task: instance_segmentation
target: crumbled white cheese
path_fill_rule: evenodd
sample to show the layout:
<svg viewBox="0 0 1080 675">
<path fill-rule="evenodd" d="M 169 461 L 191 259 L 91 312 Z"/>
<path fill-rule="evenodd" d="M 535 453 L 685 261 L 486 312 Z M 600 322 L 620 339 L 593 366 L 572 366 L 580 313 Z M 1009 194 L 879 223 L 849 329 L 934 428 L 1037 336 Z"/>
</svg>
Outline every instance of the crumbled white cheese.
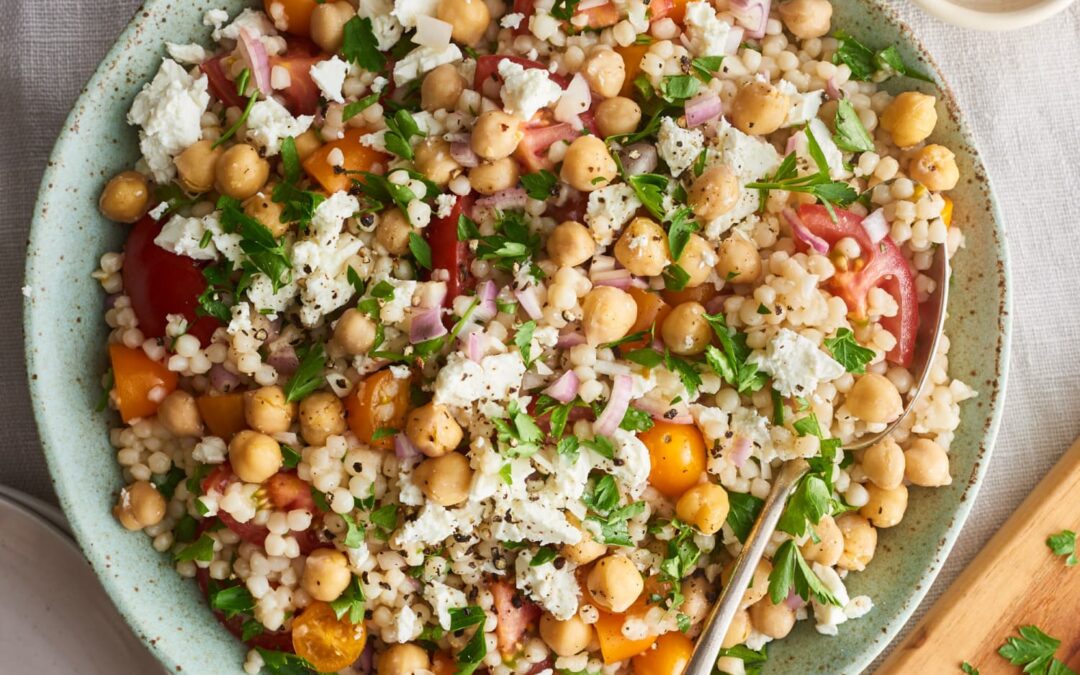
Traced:
<svg viewBox="0 0 1080 675">
<path fill-rule="evenodd" d="M 554 501 L 551 495 L 541 493 L 536 495 L 531 495 L 526 499 L 516 499 L 498 500 L 491 528 L 491 536 L 500 541 L 533 541 L 538 543 L 555 545 L 580 543 L 583 534 L 567 518 L 566 514 Z"/>
<path fill-rule="evenodd" d="M 822 103 L 824 90 L 816 90 L 804 93 L 800 93 L 795 85 L 787 80 L 781 79 L 777 85 L 777 89 L 789 97 L 789 109 L 782 127 L 802 126 L 816 117 Z"/>
<path fill-rule="evenodd" d="M 440 370 L 435 382 L 434 393 L 434 403 L 459 407 L 467 407 L 471 404 L 482 399 L 498 401 L 502 401 L 517 393 L 526 369 L 519 353 L 515 352 L 485 356 L 479 363 L 473 362 L 458 351 L 449 355 L 446 365 Z"/>
<path fill-rule="evenodd" d="M 683 129 L 670 117 L 664 117 L 661 121 L 657 136 L 657 148 L 659 155 L 666 163 L 673 176 L 678 176 L 693 164 L 704 149 L 705 137 L 699 129 Z"/>
<path fill-rule="evenodd" d="M 398 529 L 391 538 L 391 543 L 394 548 L 407 549 L 417 545 L 426 546 L 438 543 L 455 533 L 472 531 L 481 519 L 483 509 L 471 502 L 452 510 L 429 501 L 422 508 L 414 520 L 407 522 Z"/>
<path fill-rule="evenodd" d="M 634 433 L 621 429 L 617 429 L 610 437 L 615 446 L 614 460 L 603 458 L 595 464 L 612 475 L 620 485 L 623 490 L 633 498 L 638 498 L 648 485 L 648 478 L 651 467 L 650 455 L 646 446 Z"/>
<path fill-rule="evenodd" d="M 284 311 L 291 305 L 298 289 L 297 284 L 293 283 L 286 284 L 274 292 L 272 283 L 268 276 L 260 272 L 254 275 L 247 290 L 248 299 L 260 312 L 269 311 L 271 318 Z"/>
<path fill-rule="evenodd" d="M 730 24 L 717 17 L 716 12 L 711 3 L 702 1 L 694 1 L 686 4 L 684 22 L 690 42 L 689 49 L 694 56 L 714 56 L 728 53 L 727 45 L 732 28 Z"/>
<path fill-rule="evenodd" d="M 336 244 L 343 230 L 345 221 L 359 211 L 360 205 L 358 199 L 345 192 L 336 192 L 317 206 L 312 216 L 309 236 L 321 246 L 330 247 Z"/>
<path fill-rule="evenodd" d="M 215 27 L 211 38 L 219 42 L 223 39 L 239 40 L 241 29 L 246 29 L 253 37 L 274 36 L 277 32 L 272 22 L 266 14 L 246 7 L 235 19 L 224 28 L 220 27 L 223 22 L 214 20 L 220 18 L 220 13 L 210 17 L 214 10 L 209 11 L 203 21 L 210 19 Z"/>
<path fill-rule="evenodd" d="M 254 329 L 251 319 L 251 306 L 247 303 L 243 302 L 239 302 L 231 308 L 232 319 L 228 325 L 227 330 L 230 335 L 236 335 L 242 333 L 249 334 L 253 333 Z"/>
<path fill-rule="evenodd" d="M 519 553 L 515 563 L 517 587 L 526 593 L 543 608 L 560 621 L 568 620 L 577 613 L 579 603 L 580 587 L 575 574 L 576 565 L 564 561 L 560 568 L 556 568 L 552 561 L 535 566 L 531 565 L 533 554 L 527 550 Z"/>
<path fill-rule="evenodd" d="M 395 610 L 395 617 L 392 627 L 383 630 L 382 635 L 386 640 L 392 643 L 406 643 L 416 638 L 420 633 L 423 627 L 423 622 L 409 605 L 406 604 Z"/>
<path fill-rule="evenodd" d="M 180 63 L 189 64 L 201 64 L 209 57 L 206 51 L 200 44 L 179 44 L 170 42 L 166 42 L 166 49 L 171 58 Z"/>
<path fill-rule="evenodd" d="M 450 609 L 462 608 L 468 605 L 468 600 L 466 595 L 463 591 L 449 586 L 437 580 L 430 580 L 423 585 L 423 595 L 434 611 L 440 626 L 445 630 L 449 630 L 451 625 Z"/>
<path fill-rule="evenodd" d="M 342 60 L 335 54 L 332 58 L 315 63 L 309 70 L 312 80 L 319 88 L 325 98 L 329 101 L 340 103 L 344 103 L 344 98 L 342 94 L 342 88 L 349 69 L 348 63 Z"/>
<path fill-rule="evenodd" d="M 313 116 L 302 116 L 294 118 L 288 110 L 274 98 L 268 98 L 252 104 L 247 121 L 247 138 L 261 146 L 266 156 L 275 156 L 280 150 L 281 142 L 288 137 L 296 137 L 308 130 L 314 120 Z"/>
<path fill-rule="evenodd" d="M 756 352 L 749 359 L 761 369 L 772 377 L 772 387 L 786 397 L 811 395 L 821 382 L 829 382 L 843 375 L 845 368 L 819 348 L 813 341 L 787 328 L 782 328 L 770 342 L 764 354 Z"/>
<path fill-rule="evenodd" d="M 550 79 L 548 71 L 537 68 L 526 68 L 506 58 L 498 64 L 498 74 L 504 80 L 500 95 L 506 112 L 529 121 L 539 110 L 556 102 L 562 96 L 563 90 L 559 85 Z"/>
<path fill-rule="evenodd" d="M 525 18 L 525 15 L 521 13 L 508 13 L 501 18 L 500 22 L 500 26 L 504 28 L 514 29 L 518 29 Z"/>
<path fill-rule="evenodd" d="M 755 213 L 759 206 L 759 194 L 757 190 L 744 188 L 745 184 L 758 180 L 770 173 L 779 165 L 781 158 L 772 145 L 764 140 L 745 134 L 729 124 L 726 119 L 721 119 L 716 142 L 720 153 L 709 153 L 709 166 L 719 163 L 728 166 L 738 177 L 740 185 L 740 196 L 732 210 L 710 221 L 704 228 L 706 238 L 716 241 L 723 232 Z"/>
<path fill-rule="evenodd" d="M 168 201 L 163 201 L 158 204 L 152 209 L 148 213 L 149 216 L 156 220 L 158 220 L 170 209 Z"/>
<path fill-rule="evenodd" d="M 422 46 L 415 48 L 394 64 L 393 78 L 396 84 L 400 86 L 418 78 L 439 66 L 461 60 L 463 54 L 457 45 L 450 44 L 443 47 L 437 48 Z"/>
<path fill-rule="evenodd" d="M 836 571 L 831 567 L 814 562 L 811 568 L 827 590 L 831 592 L 839 602 L 839 606 L 820 603 L 815 599 L 811 598 L 811 604 L 813 608 L 817 631 L 822 634 L 829 635 L 836 635 L 838 625 L 848 620 L 848 616 L 844 613 L 844 607 L 848 604 L 850 599 L 845 586 Z"/>
<path fill-rule="evenodd" d="M 293 247 L 293 263 L 295 276 L 302 279 L 300 319 L 305 326 L 312 327 L 318 324 L 324 316 L 345 305 L 355 293 L 355 289 L 348 277 L 349 259 L 357 254 L 364 245 L 360 239 L 349 233 L 344 233 L 333 246 L 317 249 L 318 245 L 307 239 Z"/>
<path fill-rule="evenodd" d="M 398 323 L 404 320 L 406 311 L 412 306 L 412 300 L 418 288 L 418 283 L 412 280 L 386 279 L 387 283 L 393 286 L 394 290 L 391 296 L 385 300 L 380 311 L 380 320 L 385 323 L 390 324 Z"/>
<path fill-rule="evenodd" d="M 205 246 L 201 246 L 202 241 L 211 225 L 217 225 L 217 219 L 212 215 L 201 217 L 186 217 L 179 215 L 174 215 L 161 229 L 153 241 L 156 245 L 170 252 L 197 260 L 212 260 L 218 258 L 218 252 L 211 237 Z"/>
<path fill-rule="evenodd" d="M 435 16 L 438 5 L 438 0 L 394 0 L 392 14 L 399 22 L 403 27 L 408 28 L 416 27 L 418 18 L 422 16 Z"/>
<path fill-rule="evenodd" d="M 178 63 L 170 59 L 164 59 L 158 72 L 150 83 L 144 86 L 135 98 L 127 118 L 129 123 L 140 126 L 140 149 L 157 183 L 166 184 L 174 177 L 175 169 L 172 158 L 202 137 L 201 118 L 209 105 L 208 80 L 204 74 L 195 79 Z"/>
<path fill-rule="evenodd" d="M 747 438 L 756 446 L 763 447 L 770 445 L 769 423 L 768 419 L 760 415 L 752 408 L 740 407 L 731 415 L 730 428 L 735 435 Z"/>
<path fill-rule="evenodd" d="M 851 174 L 844 166 L 843 153 L 834 142 L 830 131 L 822 120 L 815 118 L 809 121 L 809 129 L 822 152 L 829 170 L 830 177 L 834 179 L 842 179 L 847 177 Z M 796 135 L 796 154 L 807 162 L 810 166 L 814 166 L 813 158 L 809 155 L 809 144 L 803 131 Z M 816 166 L 812 171 L 817 171 Z"/>
<path fill-rule="evenodd" d="M 453 209 L 457 202 L 458 196 L 452 193 L 444 193 L 435 197 L 436 211 L 436 216 L 440 218 L 448 218 L 452 213 Z"/>
<path fill-rule="evenodd" d="M 229 18 L 226 10 L 217 8 L 207 11 L 203 18 L 202 22 L 204 26 L 213 27 L 215 31 L 220 29 Z"/>
<path fill-rule="evenodd" d="M 401 39 L 404 30 L 401 24 L 392 13 L 394 8 L 393 0 L 359 0 L 358 7 L 358 17 L 371 19 L 373 35 L 376 39 L 378 50 L 383 51 L 388 50 Z"/>
<path fill-rule="evenodd" d="M 642 205 L 632 187 L 624 183 L 617 183 L 592 191 L 589 195 L 584 219 L 597 243 L 606 247 L 612 242 L 625 223 L 631 219 Z"/>
</svg>

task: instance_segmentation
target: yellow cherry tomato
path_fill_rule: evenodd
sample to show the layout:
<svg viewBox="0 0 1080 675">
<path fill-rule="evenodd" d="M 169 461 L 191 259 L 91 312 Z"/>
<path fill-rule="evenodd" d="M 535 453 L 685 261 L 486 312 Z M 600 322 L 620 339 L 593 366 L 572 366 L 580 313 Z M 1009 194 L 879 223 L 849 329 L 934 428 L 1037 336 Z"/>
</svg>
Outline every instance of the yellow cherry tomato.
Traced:
<svg viewBox="0 0 1080 675">
<path fill-rule="evenodd" d="M 676 498 L 690 487 L 697 483 L 706 466 L 706 449 L 704 439 L 696 426 L 657 421 L 652 428 L 639 434 L 639 438 L 649 450 L 651 465 L 649 481 L 656 489 L 669 498 Z"/>
<path fill-rule="evenodd" d="M 381 429 L 404 429 L 405 424 L 411 401 L 409 380 L 395 378 L 388 368 L 371 374 L 358 383 L 354 390 L 345 398 L 348 425 L 359 440 L 374 447 L 386 450 L 393 449 L 393 435 L 385 435 L 376 439 L 375 434 Z"/>
<path fill-rule="evenodd" d="M 681 675 L 688 664 L 693 650 L 693 642 L 681 632 L 676 631 L 664 634 L 657 641 L 654 647 L 643 652 L 634 657 L 632 661 L 634 675 Z"/>
<path fill-rule="evenodd" d="M 293 647 L 297 655 L 307 660 L 317 672 L 335 672 L 349 666 L 358 659 L 365 645 L 366 633 L 363 623 L 353 624 L 345 617 L 339 620 L 329 604 L 321 601 L 313 601 L 292 623 L 292 639 Z"/>
</svg>

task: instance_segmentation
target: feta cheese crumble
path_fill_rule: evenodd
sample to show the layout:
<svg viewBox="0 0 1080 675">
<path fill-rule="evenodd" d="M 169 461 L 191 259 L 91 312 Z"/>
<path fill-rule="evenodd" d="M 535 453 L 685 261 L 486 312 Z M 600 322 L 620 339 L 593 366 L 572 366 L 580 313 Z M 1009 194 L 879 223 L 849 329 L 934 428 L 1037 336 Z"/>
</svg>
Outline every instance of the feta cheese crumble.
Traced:
<svg viewBox="0 0 1080 675">
<path fill-rule="evenodd" d="M 262 147 L 266 156 L 273 156 L 279 153 L 282 141 L 288 137 L 296 137 L 308 130 L 314 120 L 313 116 L 306 115 L 294 118 L 285 107 L 274 98 L 267 98 L 252 105 L 247 121 L 247 138 Z"/>
<path fill-rule="evenodd" d="M 679 176 L 694 163 L 703 150 L 705 141 L 704 134 L 698 129 L 683 129 L 670 117 L 664 117 L 661 121 L 657 137 L 657 149 L 660 156 L 666 163 L 673 176 Z"/>
<path fill-rule="evenodd" d="M 539 110 L 556 102 L 562 95 L 562 88 L 550 79 L 548 71 L 537 68 L 526 68 L 508 59 L 500 62 L 498 66 L 498 73 L 504 82 L 500 95 L 506 112 L 525 120 L 531 120 Z"/>
<path fill-rule="evenodd" d="M 458 61 L 462 59 L 462 53 L 459 47 L 453 43 L 442 47 L 419 46 L 411 51 L 395 63 L 393 74 L 395 84 L 401 86 L 424 75 L 439 66 Z"/>
<path fill-rule="evenodd" d="M 732 29 L 731 25 L 716 16 L 716 12 L 711 3 L 702 1 L 694 1 L 686 4 L 684 21 L 689 38 L 689 49 L 694 56 L 712 56 L 728 53 L 727 45 Z"/>
<path fill-rule="evenodd" d="M 594 240 L 602 246 L 610 245 L 615 236 L 643 205 L 632 187 L 624 183 L 617 183 L 593 191 L 589 195 L 584 218 L 592 233 Z"/>
<path fill-rule="evenodd" d="M 524 551 L 519 554 L 515 564 L 517 587 L 526 593 L 538 604 L 558 620 L 563 621 L 570 619 L 578 612 L 580 589 L 575 572 L 577 566 L 571 563 L 565 562 L 558 569 L 551 561 L 532 567 L 532 552 Z"/>
<path fill-rule="evenodd" d="M 725 119 L 721 119 L 715 144 L 719 151 L 710 151 L 708 158 L 708 166 L 721 162 L 731 168 L 738 178 L 740 185 L 740 196 L 732 210 L 710 221 L 704 228 L 706 238 L 716 241 L 720 235 L 736 224 L 753 215 L 759 208 L 759 194 L 757 190 L 745 188 L 745 184 L 755 181 L 772 172 L 780 163 L 781 157 L 770 143 L 744 133 L 729 124 Z"/>
<path fill-rule="evenodd" d="M 372 31 L 380 51 L 387 51 L 398 42 L 402 36 L 404 31 L 403 26 L 393 14 L 394 4 L 391 0 L 359 0 L 357 14 L 362 18 L 369 18 L 372 23 Z"/>
<path fill-rule="evenodd" d="M 205 75 L 194 78 L 174 60 L 164 59 L 158 72 L 150 83 L 144 86 L 135 98 L 127 117 L 129 124 L 140 126 L 140 149 L 157 183 L 166 185 L 175 175 L 174 156 L 202 138 L 201 118 L 209 104 L 208 81 Z"/>
<path fill-rule="evenodd" d="M 344 98 L 342 94 L 342 88 L 350 66 L 336 55 L 331 58 L 312 65 L 309 71 L 313 81 L 319 88 L 325 98 L 329 101 L 344 103 Z"/>
<path fill-rule="evenodd" d="M 787 328 L 782 328 L 769 343 L 764 354 L 755 353 L 749 358 L 763 371 L 772 377 L 772 386 L 785 397 L 800 396 L 806 397 L 812 394 L 821 382 L 831 381 L 845 374 L 845 368 L 823 351 L 811 340 Z"/>
</svg>

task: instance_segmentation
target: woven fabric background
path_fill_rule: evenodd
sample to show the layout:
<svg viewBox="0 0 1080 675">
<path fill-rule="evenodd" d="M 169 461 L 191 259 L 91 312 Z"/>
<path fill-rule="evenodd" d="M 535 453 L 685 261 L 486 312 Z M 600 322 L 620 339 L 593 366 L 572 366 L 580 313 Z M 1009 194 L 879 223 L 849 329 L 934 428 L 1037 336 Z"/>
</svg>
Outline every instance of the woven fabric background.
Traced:
<svg viewBox="0 0 1080 675">
<path fill-rule="evenodd" d="M 1005 418 L 989 470 L 973 512 L 949 560 L 920 611 L 926 609 L 1016 507 L 1080 432 L 1080 158 L 1080 4 L 1039 26 L 1000 35 L 958 29 L 930 17 L 905 1 L 895 4 L 939 63 L 977 137 L 1005 217 L 1014 289 L 1012 363 Z M 54 499 L 32 417 L 27 388 L 21 329 L 24 252 L 33 204 L 48 152 L 73 102 L 114 39 L 139 6 L 135 0 L 73 0 L 60 8 L 49 3 L 0 0 L 4 18 L 0 25 L 0 232 L 0 314 L 9 317 L 0 335 L 0 437 L 5 439 L 0 455 L 0 482 L 50 501 Z"/>
</svg>

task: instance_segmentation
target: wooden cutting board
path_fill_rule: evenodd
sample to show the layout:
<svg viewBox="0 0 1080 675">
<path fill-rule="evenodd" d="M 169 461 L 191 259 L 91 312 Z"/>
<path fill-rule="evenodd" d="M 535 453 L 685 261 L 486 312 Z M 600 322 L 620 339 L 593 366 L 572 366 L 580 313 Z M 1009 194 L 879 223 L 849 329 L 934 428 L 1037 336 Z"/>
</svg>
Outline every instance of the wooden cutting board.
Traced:
<svg viewBox="0 0 1080 675">
<path fill-rule="evenodd" d="M 1080 442 L 1079 438 L 1012 516 L 879 669 L 876 675 L 958 675 L 962 661 L 970 662 L 982 675 L 1017 674 L 1021 670 L 996 654 L 999 647 L 1023 625 L 1033 624 L 1062 642 L 1055 656 L 1080 673 L 1080 566 L 1066 567 L 1063 557 L 1053 555 L 1045 542 L 1047 537 L 1064 529 L 1080 532 Z"/>
</svg>

